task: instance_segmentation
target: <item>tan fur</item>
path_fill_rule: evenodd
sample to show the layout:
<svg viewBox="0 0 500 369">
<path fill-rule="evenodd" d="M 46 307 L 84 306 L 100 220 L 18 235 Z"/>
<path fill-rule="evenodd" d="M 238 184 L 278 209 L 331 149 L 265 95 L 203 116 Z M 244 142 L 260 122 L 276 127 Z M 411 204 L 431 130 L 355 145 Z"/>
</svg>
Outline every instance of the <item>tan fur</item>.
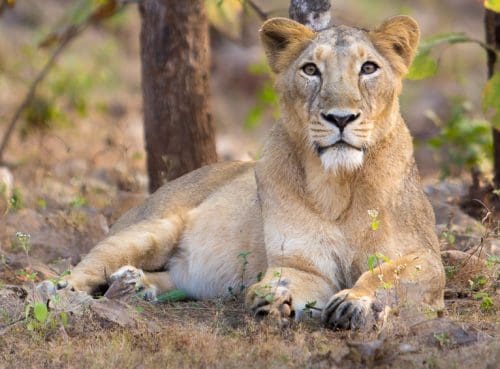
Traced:
<svg viewBox="0 0 500 369">
<path fill-rule="evenodd" d="M 260 160 L 255 163 L 226 163 L 200 169 L 165 185 L 140 206 L 131 210 L 115 224 L 109 237 L 96 246 L 73 271 L 66 281 L 74 288 L 90 292 L 106 282 L 106 277 L 117 271 L 139 277 L 137 283 L 158 294 L 172 288 L 183 288 L 192 298 L 209 298 L 239 292 L 241 286 L 250 286 L 245 301 L 253 313 L 300 317 L 305 307 L 314 302 L 326 323 L 343 328 L 357 328 L 367 324 L 375 305 L 375 293 L 382 283 L 396 285 L 415 284 L 419 292 L 418 302 L 438 307 L 443 305 L 444 274 L 434 229 L 434 214 L 422 191 L 413 156 L 412 139 L 399 113 L 398 95 L 401 87 L 401 79 L 412 58 L 418 42 L 418 25 L 409 17 L 394 17 L 372 32 L 341 26 L 315 33 L 295 22 L 281 18 L 269 20 L 262 27 L 261 38 L 272 69 L 276 72 L 283 117 L 272 130 Z M 367 257 L 377 252 L 392 260 L 374 271 L 367 271 Z M 342 131 L 327 119 L 327 114 L 351 114 L 354 118 Z M 375 62 L 380 68 L 370 75 L 360 74 L 361 66 L 367 61 Z M 307 75 L 301 70 L 305 63 L 316 63 L 321 75 Z M 372 230 L 373 211 L 378 211 L 379 229 Z M 138 273 L 135 268 L 144 269 L 145 274 Z"/>
<path fill-rule="evenodd" d="M 307 44 L 311 40 L 316 36 L 314 32 L 305 26 L 298 24 L 291 25 L 288 19 L 284 18 L 275 18 L 270 22 L 265 22 L 260 31 L 261 35 L 261 40 L 265 49 L 271 69 L 276 73 L 281 72 L 303 49 Z"/>
</svg>

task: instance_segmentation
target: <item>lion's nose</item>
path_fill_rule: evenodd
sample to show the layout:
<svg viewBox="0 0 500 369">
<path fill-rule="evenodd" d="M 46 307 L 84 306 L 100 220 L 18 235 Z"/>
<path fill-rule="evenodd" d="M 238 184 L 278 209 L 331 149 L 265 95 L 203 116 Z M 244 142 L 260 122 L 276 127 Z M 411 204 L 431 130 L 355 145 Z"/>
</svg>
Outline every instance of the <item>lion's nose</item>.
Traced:
<svg viewBox="0 0 500 369">
<path fill-rule="evenodd" d="M 355 114 L 347 112 L 329 112 L 327 113 L 321 113 L 322 118 L 328 122 L 333 124 L 339 128 L 340 132 L 343 132 L 344 128 L 350 123 L 354 121 L 359 118 L 360 114 L 361 113 Z"/>
</svg>

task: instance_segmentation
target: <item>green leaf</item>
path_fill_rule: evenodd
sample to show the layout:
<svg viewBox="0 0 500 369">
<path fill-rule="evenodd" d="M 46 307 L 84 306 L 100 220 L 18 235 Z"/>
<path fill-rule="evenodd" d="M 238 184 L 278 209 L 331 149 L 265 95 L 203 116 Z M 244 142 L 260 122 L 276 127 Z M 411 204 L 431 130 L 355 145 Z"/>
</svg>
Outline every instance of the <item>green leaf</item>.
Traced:
<svg viewBox="0 0 500 369">
<path fill-rule="evenodd" d="M 369 270 L 373 272 L 373 270 L 377 265 L 378 259 L 376 255 L 373 254 L 368 256 L 368 262 L 367 260 Z"/>
<path fill-rule="evenodd" d="M 255 105 L 257 106 L 252 107 L 248 113 L 245 119 L 244 128 L 250 130 L 256 128 L 259 124 L 262 119 L 263 113 L 264 113 L 264 109 L 259 105 Z"/>
<path fill-rule="evenodd" d="M 451 32 L 447 33 L 441 33 L 427 38 L 420 43 L 418 52 L 405 78 L 412 80 L 421 80 L 432 76 L 436 74 L 438 67 L 437 61 L 430 55 L 432 48 L 440 44 L 445 43 L 452 44 L 464 42 L 477 42 L 463 33 Z"/>
<path fill-rule="evenodd" d="M 373 231 L 379 230 L 378 229 L 380 224 L 380 220 L 376 219 L 375 219 L 371 221 L 373 222 L 372 223 L 371 226 Z"/>
<path fill-rule="evenodd" d="M 473 298 L 476 300 L 480 300 L 484 298 L 489 296 L 488 293 L 484 292 L 479 292 L 481 293 L 477 293 L 473 295 Z"/>
<path fill-rule="evenodd" d="M 437 61 L 430 56 L 430 52 L 429 50 L 421 52 L 416 56 L 405 78 L 411 80 L 420 80 L 431 77 L 436 74 L 438 67 Z"/>
<path fill-rule="evenodd" d="M 485 0 L 484 3 L 484 7 L 493 11 L 500 13 L 500 0 Z"/>
<path fill-rule="evenodd" d="M 37 320 L 41 323 L 44 323 L 46 320 L 48 316 L 48 310 L 46 304 L 42 303 L 35 303 L 34 306 L 34 315 L 36 319 Z"/>
<path fill-rule="evenodd" d="M 176 289 L 163 294 L 157 297 L 157 301 L 162 303 L 169 302 L 173 302 L 184 301 L 188 299 L 188 296 L 186 292 L 182 290 L 178 289 Z"/>
<path fill-rule="evenodd" d="M 273 303 L 274 299 L 274 296 L 273 295 L 269 293 L 270 294 L 268 294 L 263 298 L 269 303 Z"/>
<path fill-rule="evenodd" d="M 261 270 L 260 273 L 259 271 L 256 277 L 257 282 L 260 282 L 263 278 L 264 274 Z"/>
<path fill-rule="evenodd" d="M 305 306 L 304 310 L 308 310 L 312 309 L 316 307 L 317 301 L 310 301 L 312 302 L 307 302 L 305 305 Z"/>
<path fill-rule="evenodd" d="M 382 261 L 386 263 L 390 263 L 391 261 L 391 259 L 381 253 L 377 252 L 375 255 L 377 259 Z"/>
<path fill-rule="evenodd" d="M 494 308 L 494 303 L 491 297 L 489 296 L 487 296 L 483 298 L 480 305 L 480 308 L 483 313 L 486 313 L 492 311 Z"/>
</svg>

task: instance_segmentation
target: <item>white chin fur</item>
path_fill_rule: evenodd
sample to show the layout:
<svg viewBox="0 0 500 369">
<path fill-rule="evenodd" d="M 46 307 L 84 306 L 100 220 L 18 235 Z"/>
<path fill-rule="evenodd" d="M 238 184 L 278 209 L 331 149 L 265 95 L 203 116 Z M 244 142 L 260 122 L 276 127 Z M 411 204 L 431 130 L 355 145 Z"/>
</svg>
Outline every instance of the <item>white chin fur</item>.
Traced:
<svg viewBox="0 0 500 369">
<path fill-rule="evenodd" d="M 338 149 L 336 148 L 330 148 L 320 156 L 323 168 L 327 171 L 333 172 L 344 171 L 353 171 L 359 168 L 363 163 L 364 155 L 363 151 L 355 150 L 357 149 L 345 148 Z"/>
</svg>

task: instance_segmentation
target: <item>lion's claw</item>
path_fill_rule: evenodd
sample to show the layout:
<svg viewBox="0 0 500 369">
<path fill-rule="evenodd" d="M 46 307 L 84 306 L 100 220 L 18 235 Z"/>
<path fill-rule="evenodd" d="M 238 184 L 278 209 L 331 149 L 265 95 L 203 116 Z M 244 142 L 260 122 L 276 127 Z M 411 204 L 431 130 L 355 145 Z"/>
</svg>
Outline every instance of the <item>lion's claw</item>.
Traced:
<svg viewBox="0 0 500 369">
<path fill-rule="evenodd" d="M 137 292 L 144 300 L 152 302 L 157 300 L 157 294 L 158 290 L 156 286 L 152 285 L 147 282 L 146 277 L 144 273 L 141 269 L 136 268 L 132 266 L 124 266 L 110 276 L 111 284 L 119 280 L 124 284 L 134 288 L 135 292 Z"/>
<path fill-rule="evenodd" d="M 349 296 L 349 291 L 341 291 L 332 297 L 322 312 L 322 321 L 329 327 L 335 329 L 351 329 L 355 330 L 372 327 L 378 322 L 384 320 L 384 307 L 377 301 L 373 298 L 366 296 L 359 297 Z"/>
<path fill-rule="evenodd" d="M 267 315 L 278 318 L 289 318 L 294 316 L 294 310 L 292 304 L 292 297 L 290 291 L 284 287 L 279 286 L 265 295 L 256 293 L 258 287 L 253 289 L 247 298 L 247 304 L 252 312 L 256 316 L 267 316 Z"/>
</svg>

